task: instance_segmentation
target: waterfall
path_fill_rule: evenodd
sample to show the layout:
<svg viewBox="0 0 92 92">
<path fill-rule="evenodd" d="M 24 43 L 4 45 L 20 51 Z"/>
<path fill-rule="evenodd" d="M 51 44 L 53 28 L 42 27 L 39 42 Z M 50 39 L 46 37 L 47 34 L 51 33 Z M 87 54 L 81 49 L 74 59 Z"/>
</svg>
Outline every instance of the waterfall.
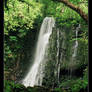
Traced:
<svg viewBox="0 0 92 92">
<path fill-rule="evenodd" d="M 72 56 L 72 57 L 76 57 L 77 53 L 78 42 L 77 38 L 78 34 L 78 30 L 80 29 L 80 23 L 79 25 L 76 29 L 76 39 L 74 47 L 74 52 Z"/>
<path fill-rule="evenodd" d="M 73 52 L 72 56 L 71 60 L 72 58 L 70 65 L 71 65 L 70 74 L 70 79 L 72 77 L 73 69 L 76 64 L 76 58 L 77 54 L 78 42 L 77 37 L 78 39 L 78 32 L 80 28 L 80 24 L 79 24 L 75 31 L 76 37 L 75 43 L 73 47 Z"/>
<path fill-rule="evenodd" d="M 60 30 L 58 29 L 56 29 L 57 33 L 57 40 L 56 41 L 57 45 L 57 49 L 56 58 L 56 62 L 55 67 L 54 74 L 57 80 L 57 81 L 59 85 L 59 81 L 60 71 L 60 64 L 62 61 L 62 51 L 60 51 Z"/>
<path fill-rule="evenodd" d="M 59 38 L 59 28 L 57 31 L 57 74 L 58 82 L 59 84 L 59 79 L 60 67 L 59 56 L 60 50 L 58 49 L 60 49 L 59 45 L 60 47 Z"/>
<path fill-rule="evenodd" d="M 26 87 L 29 86 L 40 85 L 38 86 L 42 85 L 42 81 L 44 76 L 44 71 L 45 57 L 45 53 L 47 49 L 49 42 L 49 38 L 52 32 L 52 28 L 54 27 L 55 23 L 54 19 L 50 17 L 46 17 L 43 21 L 42 25 L 41 26 L 40 32 L 38 38 L 36 50 L 34 58 L 34 62 L 32 66 L 29 70 L 28 74 L 26 76 L 22 81 L 22 82 Z"/>
</svg>

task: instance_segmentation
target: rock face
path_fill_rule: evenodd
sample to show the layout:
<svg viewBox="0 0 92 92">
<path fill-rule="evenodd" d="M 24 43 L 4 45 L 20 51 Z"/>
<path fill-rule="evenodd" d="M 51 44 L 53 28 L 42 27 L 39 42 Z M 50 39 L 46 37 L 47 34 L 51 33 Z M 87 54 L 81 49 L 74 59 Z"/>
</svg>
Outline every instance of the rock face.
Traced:
<svg viewBox="0 0 92 92">
<path fill-rule="evenodd" d="M 86 53 L 87 48 L 88 48 L 86 43 L 84 42 L 86 41 L 77 37 L 81 34 L 77 34 L 79 33 L 81 28 L 80 29 L 80 25 L 78 25 L 78 26 L 72 29 L 71 27 L 69 28 L 65 27 L 61 28 L 54 28 L 52 32 L 52 36 L 51 34 L 50 39 L 47 55 L 47 59 L 46 63 L 47 62 L 45 66 L 45 77 L 43 79 L 43 85 L 54 88 L 55 87 L 56 87 L 64 80 L 71 79 L 75 77 L 79 77 L 83 76 L 83 71 L 86 67 L 88 62 L 87 51 Z"/>
</svg>

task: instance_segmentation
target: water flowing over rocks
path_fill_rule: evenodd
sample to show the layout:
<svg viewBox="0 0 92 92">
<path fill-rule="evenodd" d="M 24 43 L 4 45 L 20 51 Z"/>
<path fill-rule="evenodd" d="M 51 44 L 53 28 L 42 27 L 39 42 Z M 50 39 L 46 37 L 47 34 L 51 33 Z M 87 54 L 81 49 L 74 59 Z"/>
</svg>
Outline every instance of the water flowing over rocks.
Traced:
<svg viewBox="0 0 92 92">
<path fill-rule="evenodd" d="M 44 72 L 43 74 L 44 70 L 45 59 L 44 56 L 45 58 L 45 53 L 48 46 L 49 40 L 49 38 L 52 32 L 52 27 L 54 27 L 55 22 L 53 18 L 46 17 L 43 21 L 40 31 L 38 38 L 37 45 L 36 49 L 34 62 L 27 75 L 23 80 L 23 84 L 26 86 L 43 85 L 42 84 L 42 79 L 43 81 Z"/>
</svg>

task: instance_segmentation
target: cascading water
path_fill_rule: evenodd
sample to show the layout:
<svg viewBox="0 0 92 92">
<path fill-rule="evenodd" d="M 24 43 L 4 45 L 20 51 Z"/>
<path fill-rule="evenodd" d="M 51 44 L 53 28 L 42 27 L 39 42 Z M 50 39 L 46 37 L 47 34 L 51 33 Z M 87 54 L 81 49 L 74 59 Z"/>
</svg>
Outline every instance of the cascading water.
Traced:
<svg viewBox="0 0 92 92">
<path fill-rule="evenodd" d="M 59 28 L 57 31 L 57 65 L 56 63 L 57 67 L 57 72 L 58 84 L 59 82 L 59 76 L 60 68 L 59 55 L 60 51 L 59 50 L 60 47 L 58 46 L 60 45 L 59 40 Z"/>
<path fill-rule="evenodd" d="M 76 39 L 74 47 L 74 52 L 72 56 L 72 57 L 76 57 L 78 44 L 77 35 L 78 37 L 78 31 L 80 27 L 80 23 L 79 25 L 76 29 Z"/>
<path fill-rule="evenodd" d="M 46 17 L 43 21 L 43 22 L 41 26 L 40 32 L 38 38 L 37 45 L 36 49 L 34 62 L 27 75 L 23 80 L 22 82 L 26 87 L 29 86 L 40 85 L 38 86 L 42 85 L 42 81 L 44 76 L 44 71 L 45 57 L 45 53 L 48 46 L 49 40 L 49 38 L 52 32 L 52 28 L 54 27 L 55 23 L 54 19 L 50 17 Z"/>
<path fill-rule="evenodd" d="M 72 59 L 71 57 L 72 61 L 71 59 L 71 64 L 72 68 L 70 70 L 70 79 L 72 76 L 73 66 L 76 65 L 76 58 L 77 54 L 78 42 L 77 38 L 78 36 L 78 32 L 80 28 L 80 24 L 79 24 L 75 31 L 76 33 L 75 32 L 76 36 L 76 39 L 73 49 Z"/>
</svg>

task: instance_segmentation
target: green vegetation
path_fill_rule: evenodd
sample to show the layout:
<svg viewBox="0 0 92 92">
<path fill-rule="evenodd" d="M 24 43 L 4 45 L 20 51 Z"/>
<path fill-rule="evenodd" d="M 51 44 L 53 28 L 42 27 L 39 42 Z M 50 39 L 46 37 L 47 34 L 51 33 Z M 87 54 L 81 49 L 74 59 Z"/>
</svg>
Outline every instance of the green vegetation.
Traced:
<svg viewBox="0 0 92 92">
<path fill-rule="evenodd" d="M 42 15 L 43 15 L 41 11 L 42 6 L 43 5 L 35 2 L 28 2 L 28 4 L 24 2 L 17 0 L 11 0 L 13 1 L 8 0 L 7 4 L 8 6 L 8 11 L 6 7 L 5 9 L 4 14 L 4 22 L 5 20 L 4 25 L 5 25 L 4 27 L 5 39 L 4 43 L 5 51 L 4 55 L 5 57 L 4 56 L 5 68 L 4 66 L 6 72 L 7 71 L 11 71 L 9 72 L 16 71 L 16 69 L 14 69 L 20 60 L 20 58 L 23 58 L 25 53 L 24 50 L 24 48 L 26 52 L 26 44 L 29 44 L 26 42 L 28 39 L 27 35 L 28 36 L 30 33 L 30 39 L 32 39 L 30 44 L 32 45 L 34 41 L 35 34 L 38 29 L 34 26 L 38 25 L 37 26 L 39 29 L 40 24 L 40 20 L 41 22 L 43 18 Z M 37 20 L 39 23 L 36 23 Z"/>
<path fill-rule="evenodd" d="M 5 0 L 4 13 L 4 92 L 87 92 L 88 86 L 88 25 L 79 14 L 64 4 L 60 2 L 56 2 L 59 0 Z M 33 56 L 38 35 L 41 24 L 43 20 L 46 16 L 50 17 L 54 17 L 54 18 L 56 22 L 56 26 L 53 30 L 53 32 L 50 38 L 50 45 L 48 51 L 48 57 L 45 74 L 46 76 L 43 80 L 43 86 L 45 87 L 27 87 L 27 88 L 20 84 L 16 83 L 15 82 L 15 81 L 19 81 L 27 73 L 29 62 L 32 63 Z M 60 68 L 59 84 L 58 81 L 57 76 L 54 76 L 54 72 L 55 68 L 57 70 L 56 62 L 57 62 L 57 35 L 56 36 L 58 28 L 60 33 L 59 38 L 60 48 L 60 52 L 63 52 L 62 61 L 59 56 Z M 88 0 L 70 0 L 68 1 L 79 7 L 86 13 L 84 14 L 88 14 Z M 75 31 L 79 24 L 81 25 L 81 27 L 78 32 L 78 36 L 77 39 L 78 43 L 77 54 L 75 62 L 72 62 L 71 57 L 73 52 L 72 48 L 76 39 L 75 35 Z M 31 61 L 28 60 L 31 58 Z"/>
</svg>

